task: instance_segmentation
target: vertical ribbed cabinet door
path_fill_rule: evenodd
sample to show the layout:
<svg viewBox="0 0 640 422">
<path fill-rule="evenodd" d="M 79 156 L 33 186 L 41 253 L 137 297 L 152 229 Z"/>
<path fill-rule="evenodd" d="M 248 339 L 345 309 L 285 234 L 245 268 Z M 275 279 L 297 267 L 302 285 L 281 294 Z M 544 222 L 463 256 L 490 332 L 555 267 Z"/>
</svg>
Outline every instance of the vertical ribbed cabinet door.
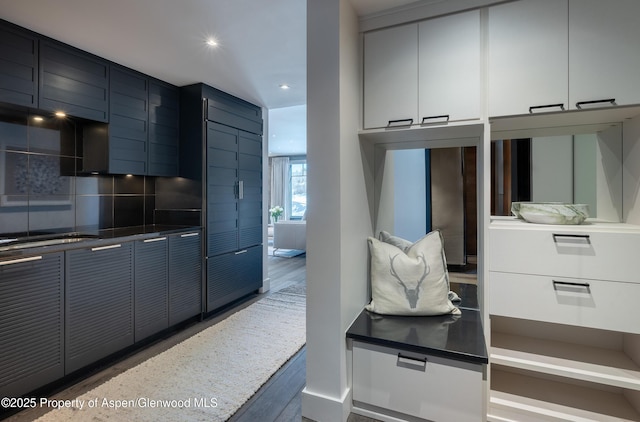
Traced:
<svg viewBox="0 0 640 422">
<path fill-rule="evenodd" d="M 131 243 L 123 243 L 96 248 L 75 250 L 66 252 L 65 327 L 65 373 L 70 373 L 134 343 L 133 302 L 134 296 L 133 247 Z"/>
<path fill-rule="evenodd" d="M 207 122 L 207 135 L 206 139 L 207 147 L 207 220 L 208 237 L 207 242 L 207 256 L 211 256 L 238 250 L 238 201 L 237 197 L 238 181 L 238 130 L 219 124 Z"/>
<path fill-rule="evenodd" d="M 239 275 L 238 288 L 245 292 L 244 294 L 248 294 L 255 290 L 259 289 L 262 285 L 262 260 L 263 258 L 261 246 L 256 246 L 246 249 L 246 253 L 238 255 L 237 267 Z"/>
<path fill-rule="evenodd" d="M 58 379 L 64 375 L 63 335 L 64 262 L 62 252 L 34 257 L 0 262 L 0 357 L 0 397 L 18 397 L 36 388 Z"/>
<path fill-rule="evenodd" d="M 135 241 L 135 276 L 134 280 L 135 314 L 135 342 L 139 341 L 168 327 L 169 323 L 168 284 L 168 237 L 158 237 L 150 239 Z"/>
<path fill-rule="evenodd" d="M 169 236 L 169 324 L 174 325 L 198 314 L 202 311 L 202 270 L 201 237 L 200 232 L 192 232 Z"/>
<path fill-rule="evenodd" d="M 37 108 L 38 97 L 37 92 L 38 82 L 37 84 L 38 43 L 37 38 L 26 31 L 15 28 L 5 23 L 0 23 L 0 102 L 4 102 L 24 106 Z"/>
<path fill-rule="evenodd" d="M 148 175 L 173 177 L 178 175 L 179 112 L 179 89 L 163 82 L 151 79 L 149 83 L 149 134 Z"/>
<path fill-rule="evenodd" d="M 240 194 L 238 203 L 239 249 L 243 249 L 248 247 L 262 244 L 262 137 L 259 135 L 240 131 L 239 138 L 239 172 Z"/>
<path fill-rule="evenodd" d="M 110 71 L 109 152 L 109 173 L 145 175 L 147 171 L 148 147 L 148 90 L 148 80 L 146 76 L 112 64 Z"/>
<path fill-rule="evenodd" d="M 108 122 L 109 72 L 109 65 L 107 61 L 82 51 L 53 41 L 41 40 L 39 46 L 39 108 L 50 111 L 63 111 L 72 116 L 84 118 L 102 122 Z"/>
</svg>

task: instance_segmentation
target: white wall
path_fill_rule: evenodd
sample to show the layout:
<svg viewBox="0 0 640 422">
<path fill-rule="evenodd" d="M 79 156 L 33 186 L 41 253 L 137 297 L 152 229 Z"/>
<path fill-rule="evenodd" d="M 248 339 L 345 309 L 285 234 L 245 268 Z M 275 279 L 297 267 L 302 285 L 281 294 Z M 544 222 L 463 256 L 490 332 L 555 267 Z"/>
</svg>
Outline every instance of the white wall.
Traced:
<svg viewBox="0 0 640 422">
<path fill-rule="evenodd" d="M 373 151 L 369 148 L 362 149 L 357 135 L 359 115 L 359 38 L 357 17 L 348 0 L 307 0 L 307 152 L 308 174 L 307 257 L 307 383 L 302 395 L 302 416 L 321 422 L 346 420 L 351 408 L 351 399 L 347 355 L 346 330 L 367 301 L 367 264 L 368 254 L 366 238 L 373 233 L 368 187 L 372 185 Z"/>
</svg>

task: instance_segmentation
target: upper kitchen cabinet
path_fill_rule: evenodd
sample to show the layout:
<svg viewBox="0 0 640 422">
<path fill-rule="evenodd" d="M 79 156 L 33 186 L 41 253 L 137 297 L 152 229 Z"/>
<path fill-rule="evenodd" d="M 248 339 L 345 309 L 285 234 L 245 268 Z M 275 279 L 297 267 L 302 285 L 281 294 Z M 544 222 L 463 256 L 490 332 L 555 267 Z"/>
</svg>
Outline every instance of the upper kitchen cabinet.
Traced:
<svg viewBox="0 0 640 422">
<path fill-rule="evenodd" d="M 217 91 L 206 99 L 206 119 L 215 122 L 231 127 L 255 134 L 262 135 L 263 131 L 262 112 L 261 108 L 252 104 L 246 102 L 223 92 Z"/>
<path fill-rule="evenodd" d="M 478 119 L 480 115 L 480 62 L 480 12 L 476 10 L 424 21 L 419 23 L 419 48 L 418 52 L 419 62 L 419 123 L 439 122 L 443 120 L 455 120 Z"/>
<path fill-rule="evenodd" d="M 366 33 L 364 37 L 364 128 L 375 128 L 399 125 L 404 126 L 418 123 L 418 24 L 410 24 Z"/>
<path fill-rule="evenodd" d="M 179 91 L 177 87 L 158 80 L 149 79 L 149 133 L 148 156 L 148 168 L 147 175 L 158 176 L 178 176 L 179 113 Z"/>
<path fill-rule="evenodd" d="M 50 40 L 42 39 L 39 46 L 40 61 L 39 65 L 39 108 L 50 111 L 62 111 L 69 115 L 101 122 L 108 122 L 109 62 L 100 58 L 68 46 Z"/>
<path fill-rule="evenodd" d="M 568 23 L 568 0 L 522 0 L 490 7 L 488 13 L 488 34 L 489 116 L 524 114 L 540 111 L 557 111 L 568 107 Z"/>
<path fill-rule="evenodd" d="M 636 0 L 617 0 L 605 2 L 594 0 L 569 0 L 569 91 L 570 107 L 586 107 L 591 106 L 604 107 L 612 104 L 623 105 L 640 103 L 640 88 L 637 73 L 640 68 L 640 51 L 637 44 L 640 39 L 640 27 L 637 21 L 640 14 L 640 3 Z"/>
<path fill-rule="evenodd" d="M 0 102 L 4 102 L 29 107 L 36 107 L 38 99 L 37 67 L 38 59 L 38 41 L 36 36 L 4 21 L 0 21 Z"/>
<path fill-rule="evenodd" d="M 108 172 L 116 174 L 128 174 L 143 175 L 147 173 L 149 118 L 149 85 L 147 76 L 112 64 L 110 78 L 110 101 L 108 140 Z"/>
</svg>

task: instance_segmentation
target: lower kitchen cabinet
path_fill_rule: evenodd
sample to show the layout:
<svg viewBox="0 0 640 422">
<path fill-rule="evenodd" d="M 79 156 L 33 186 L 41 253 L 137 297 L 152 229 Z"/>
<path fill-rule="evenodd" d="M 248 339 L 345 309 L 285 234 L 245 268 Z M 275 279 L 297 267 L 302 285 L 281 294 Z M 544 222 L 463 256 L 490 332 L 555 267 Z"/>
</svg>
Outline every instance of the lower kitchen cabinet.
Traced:
<svg viewBox="0 0 640 422">
<path fill-rule="evenodd" d="M 70 373 L 134 343 L 134 275 L 133 244 L 130 242 L 99 247 L 66 251 L 65 331 L 65 373 Z"/>
<path fill-rule="evenodd" d="M 186 233 L 169 236 L 169 280 L 168 289 L 169 311 L 169 325 L 171 326 L 197 315 L 202 312 L 202 271 L 201 236 L 200 231 Z"/>
<path fill-rule="evenodd" d="M 134 306 L 135 312 L 135 341 L 138 341 L 169 327 L 168 286 L 168 238 L 163 236 L 144 240 L 135 241 L 135 271 L 134 292 L 135 302 Z"/>
<path fill-rule="evenodd" d="M 236 252 L 210 257 L 207 262 L 207 312 L 214 310 L 257 290 L 262 286 L 262 244 Z"/>
<path fill-rule="evenodd" d="M 17 397 L 64 376 L 64 339 L 63 335 L 64 317 L 64 253 L 54 253 L 40 256 L 23 257 L 0 261 L 0 349 L 0 397 Z"/>
</svg>

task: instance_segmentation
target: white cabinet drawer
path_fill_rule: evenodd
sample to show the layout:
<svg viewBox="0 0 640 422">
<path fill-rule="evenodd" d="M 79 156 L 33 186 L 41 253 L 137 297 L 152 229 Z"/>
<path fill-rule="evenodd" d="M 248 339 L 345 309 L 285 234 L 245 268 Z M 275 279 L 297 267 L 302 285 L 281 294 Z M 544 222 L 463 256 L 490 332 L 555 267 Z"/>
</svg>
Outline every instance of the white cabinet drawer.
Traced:
<svg viewBox="0 0 640 422">
<path fill-rule="evenodd" d="M 640 333 L 640 309 L 637 305 L 637 299 L 640 295 L 640 284 L 594 280 L 585 280 L 557 277 L 526 275 L 491 271 L 489 275 L 489 304 L 490 314 L 525 319 L 633 333 Z"/>
<path fill-rule="evenodd" d="M 353 354 L 353 399 L 356 406 L 362 403 L 404 414 L 436 421 L 476 422 L 482 419 L 484 397 L 483 364 L 474 364 L 427 355 L 418 354 L 354 341 Z"/>
<path fill-rule="evenodd" d="M 640 273 L 634 269 L 640 249 L 640 236 L 637 232 L 629 231 L 610 232 L 590 230 L 588 226 L 573 226 L 565 228 L 561 226 L 552 226 L 544 227 L 536 224 L 535 229 L 525 229 L 498 227 L 491 227 L 489 237 L 489 270 L 495 271 L 589 279 L 621 281 L 636 283 L 640 283 Z"/>
</svg>

